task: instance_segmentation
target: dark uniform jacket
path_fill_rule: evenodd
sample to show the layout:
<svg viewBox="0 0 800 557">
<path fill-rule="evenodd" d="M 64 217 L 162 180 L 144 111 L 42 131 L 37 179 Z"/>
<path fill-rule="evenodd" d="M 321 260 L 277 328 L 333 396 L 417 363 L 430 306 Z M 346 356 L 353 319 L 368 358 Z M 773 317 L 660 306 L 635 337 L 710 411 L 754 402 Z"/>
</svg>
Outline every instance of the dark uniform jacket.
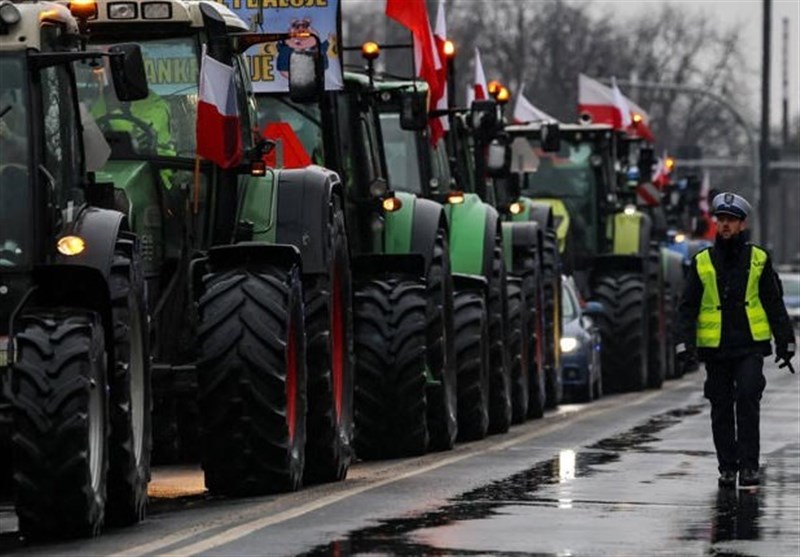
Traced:
<svg viewBox="0 0 800 557">
<path fill-rule="evenodd" d="M 767 356 L 771 354 L 770 341 L 753 341 L 744 303 L 751 256 L 751 245 L 741 234 L 727 241 L 718 237 L 714 246 L 710 248 L 711 259 L 715 269 L 721 305 L 722 319 L 721 339 L 719 348 L 698 348 L 698 356 L 700 360 L 737 358 L 750 353 L 759 353 Z M 786 345 L 794 342 L 794 332 L 784 304 L 781 284 L 768 256 L 759 283 L 759 297 L 766 313 L 777 345 Z M 683 343 L 689 349 L 695 346 L 697 320 L 704 287 L 699 277 L 695 257 L 692 262 L 679 312 L 678 344 Z"/>
</svg>

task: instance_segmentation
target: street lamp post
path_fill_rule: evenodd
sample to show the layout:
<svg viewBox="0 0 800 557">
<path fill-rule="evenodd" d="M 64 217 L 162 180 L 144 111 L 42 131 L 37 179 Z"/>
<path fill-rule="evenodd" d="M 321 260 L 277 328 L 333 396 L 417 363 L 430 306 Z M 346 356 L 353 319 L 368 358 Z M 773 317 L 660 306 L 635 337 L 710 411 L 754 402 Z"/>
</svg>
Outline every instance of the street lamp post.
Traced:
<svg viewBox="0 0 800 557">
<path fill-rule="evenodd" d="M 762 188 L 760 166 L 759 145 L 755 138 L 754 131 L 741 114 L 732 104 L 716 93 L 701 88 L 671 83 L 623 80 L 617 79 L 617 85 L 634 86 L 646 89 L 668 90 L 704 96 L 714 101 L 733 115 L 737 122 L 746 133 L 750 152 L 753 186 L 754 184 L 753 204 L 759 224 L 762 222 L 760 209 L 762 197 Z M 761 234 L 764 227 L 760 226 L 753 231 L 757 233 L 757 241 L 764 242 Z M 605 83 L 611 83 L 611 78 L 598 79 Z"/>
</svg>

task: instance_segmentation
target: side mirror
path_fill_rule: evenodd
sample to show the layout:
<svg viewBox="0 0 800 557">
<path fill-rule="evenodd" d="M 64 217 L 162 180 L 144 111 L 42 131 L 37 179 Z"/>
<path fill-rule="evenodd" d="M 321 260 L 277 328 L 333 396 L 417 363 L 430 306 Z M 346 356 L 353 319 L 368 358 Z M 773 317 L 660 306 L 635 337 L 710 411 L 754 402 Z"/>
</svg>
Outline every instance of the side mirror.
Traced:
<svg viewBox="0 0 800 557">
<path fill-rule="evenodd" d="M 420 131 L 425 129 L 428 124 L 428 101 L 427 94 L 417 91 L 407 91 L 400 94 L 400 125 L 402 130 Z"/>
<path fill-rule="evenodd" d="M 289 63 L 289 90 L 290 98 L 293 102 L 302 103 L 316 102 L 320 98 L 324 78 L 322 61 L 320 55 L 319 50 L 315 49 L 291 52 Z"/>
<path fill-rule="evenodd" d="M 471 107 L 471 114 L 470 121 L 471 126 L 475 131 L 480 130 L 486 133 L 492 133 L 498 124 L 497 103 L 493 100 L 477 100 L 472 102 Z"/>
<path fill-rule="evenodd" d="M 605 312 L 603 304 L 601 302 L 593 301 L 588 301 L 582 309 L 582 314 L 586 315 L 591 317 L 603 314 Z"/>
<path fill-rule="evenodd" d="M 541 147 L 544 152 L 558 152 L 560 149 L 560 127 L 558 122 L 548 122 L 541 125 L 540 136 Z"/>
<path fill-rule="evenodd" d="M 124 43 L 113 46 L 109 49 L 110 56 L 109 61 L 115 92 L 120 101 L 127 102 L 142 100 L 149 95 L 147 79 L 140 47 L 138 44 Z"/>
</svg>

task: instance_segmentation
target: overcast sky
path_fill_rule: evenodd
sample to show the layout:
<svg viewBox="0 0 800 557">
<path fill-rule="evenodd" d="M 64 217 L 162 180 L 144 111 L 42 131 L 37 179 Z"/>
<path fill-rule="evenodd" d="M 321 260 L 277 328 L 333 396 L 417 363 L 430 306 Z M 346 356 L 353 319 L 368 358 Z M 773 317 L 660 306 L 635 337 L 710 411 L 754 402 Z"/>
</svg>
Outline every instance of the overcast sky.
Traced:
<svg viewBox="0 0 800 557">
<path fill-rule="evenodd" d="M 761 91 L 763 3 L 759 0 L 587 0 L 591 4 L 596 5 L 599 10 L 612 9 L 622 17 L 651 13 L 654 7 L 666 3 L 684 7 L 688 10 L 705 13 L 719 19 L 720 26 L 727 29 L 734 25 L 741 25 L 749 74 L 755 80 L 751 88 L 753 92 L 749 107 L 760 123 Z M 783 68 L 782 39 L 783 19 L 787 18 L 789 22 L 788 75 L 789 87 L 788 99 L 790 119 L 800 114 L 800 67 L 798 33 L 800 22 L 800 0 L 772 0 L 772 40 L 770 120 L 774 126 L 780 126 L 782 115 L 782 82 Z"/>
</svg>

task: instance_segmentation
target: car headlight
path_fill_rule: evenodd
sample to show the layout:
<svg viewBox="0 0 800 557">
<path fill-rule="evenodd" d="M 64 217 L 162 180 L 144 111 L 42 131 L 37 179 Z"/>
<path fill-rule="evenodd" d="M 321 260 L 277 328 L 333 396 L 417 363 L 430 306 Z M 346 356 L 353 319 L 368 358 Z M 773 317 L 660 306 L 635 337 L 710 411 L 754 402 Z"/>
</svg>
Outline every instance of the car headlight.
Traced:
<svg viewBox="0 0 800 557">
<path fill-rule="evenodd" d="M 560 347 L 562 353 L 568 353 L 573 351 L 577 348 L 579 343 L 577 339 L 573 337 L 562 337 L 560 340 Z"/>
</svg>

